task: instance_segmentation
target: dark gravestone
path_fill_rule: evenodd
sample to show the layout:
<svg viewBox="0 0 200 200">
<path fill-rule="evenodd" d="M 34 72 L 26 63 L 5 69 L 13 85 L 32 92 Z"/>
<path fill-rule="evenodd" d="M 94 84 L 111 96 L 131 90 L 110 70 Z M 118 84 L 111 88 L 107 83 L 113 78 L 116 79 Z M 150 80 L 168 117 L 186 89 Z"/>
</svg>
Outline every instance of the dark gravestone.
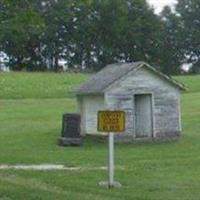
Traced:
<svg viewBox="0 0 200 200">
<path fill-rule="evenodd" d="M 61 137 L 59 140 L 59 144 L 63 146 L 77 146 L 81 145 L 80 129 L 80 125 L 81 119 L 80 114 L 72 113 L 66 113 L 68 114 L 63 114 L 62 126 L 62 130 Z"/>
</svg>

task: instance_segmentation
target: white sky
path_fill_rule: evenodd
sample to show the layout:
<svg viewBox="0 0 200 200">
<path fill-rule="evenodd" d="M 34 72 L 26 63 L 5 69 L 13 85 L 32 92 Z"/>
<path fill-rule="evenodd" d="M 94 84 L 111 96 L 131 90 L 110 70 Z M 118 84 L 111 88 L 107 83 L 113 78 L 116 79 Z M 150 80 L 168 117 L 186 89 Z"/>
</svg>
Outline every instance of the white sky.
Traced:
<svg viewBox="0 0 200 200">
<path fill-rule="evenodd" d="M 164 6 L 168 5 L 173 6 L 174 3 L 175 5 L 176 1 L 177 0 L 147 0 L 151 6 L 152 4 L 155 9 L 155 12 L 158 13 L 161 11 Z"/>
</svg>

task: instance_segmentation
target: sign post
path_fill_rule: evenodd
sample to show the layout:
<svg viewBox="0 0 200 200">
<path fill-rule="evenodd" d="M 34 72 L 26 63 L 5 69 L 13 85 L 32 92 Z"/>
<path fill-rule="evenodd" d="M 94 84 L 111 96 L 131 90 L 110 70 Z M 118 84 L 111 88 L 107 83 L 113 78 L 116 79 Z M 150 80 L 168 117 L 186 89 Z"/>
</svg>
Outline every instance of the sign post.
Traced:
<svg viewBox="0 0 200 200">
<path fill-rule="evenodd" d="M 119 187 L 122 185 L 118 182 L 114 181 L 114 133 L 118 133 L 126 131 L 125 130 L 125 112 L 123 111 L 99 111 L 98 114 L 98 125 L 97 130 L 100 132 L 107 132 L 109 136 L 108 147 L 108 182 L 100 182 L 101 187 L 102 186 L 105 186 L 109 188 L 115 187 Z"/>
<path fill-rule="evenodd" d="M 109 177 L 108 181 L 109 179 L 108 183 L 108 187 L 113 187 L 114 185 L 114 133 L 112 132 L 113 133 L 109 133 L 109 142 L 108 157 L 108 175 L 109 176 L 108 179 Z"/>
</svg>

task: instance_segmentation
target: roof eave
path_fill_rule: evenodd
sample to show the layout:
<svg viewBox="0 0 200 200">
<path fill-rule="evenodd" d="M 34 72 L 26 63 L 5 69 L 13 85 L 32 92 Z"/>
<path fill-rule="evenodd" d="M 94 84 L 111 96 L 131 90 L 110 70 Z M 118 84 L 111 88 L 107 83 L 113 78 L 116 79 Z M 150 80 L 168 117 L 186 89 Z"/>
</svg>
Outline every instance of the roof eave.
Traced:
<svg viewBox="0 0 200 200">
<path fill-rule="evenodd" d="M 186 86 L 183 84 L 174 79 L 159 71 L 153 67 L 148 64 L 144 62 L 143 65 L 144 66 L 145 66 L 157 74 L 164 79 L 171 83 L 174 87 L 178 87 L 180 90 L 185 91 L 187 90 Z"/>
</svg>

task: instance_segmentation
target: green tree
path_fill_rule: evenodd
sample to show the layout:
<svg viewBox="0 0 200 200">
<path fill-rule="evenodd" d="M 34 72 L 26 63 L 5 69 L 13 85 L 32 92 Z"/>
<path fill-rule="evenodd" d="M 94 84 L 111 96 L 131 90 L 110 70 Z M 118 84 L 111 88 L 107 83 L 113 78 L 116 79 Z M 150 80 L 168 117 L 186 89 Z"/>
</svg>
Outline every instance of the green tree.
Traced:
<svg viewBox="0 0 200 200">
<path fill-rule="evenodd" d="M 128 61 L 143 60 L 152 63 L 152 64 L 157 63 L 157 59 L 159 46 L 160 30 L 161 23 L 159 18 L 154 13 L 145 0 L 131 0 L 127 1 L 127 6 L 128 12 L 126 26 L 124 30 L 123 36 L 122 51 L 124 54 L 125 60 Z"/>
<path fill-rule="evenodd" d="M 77 9 L 76 15 L 76 26 L 77 28 L 74 33 L 74 41 L 75 43 L 74 48 L 75 52 L 72 63 L 77 60 L 81 66 L 83 62 L 88 68 L 92 66 L 98 69 L 110 63 L 122 61 L 131 62 L 131 61 L 144 60 L 153 64 L 157 63 L 157 58 L 159 51 L 159 30 L 161 23 L 159 17 L 154 14 L 152 9 L 148 5 L 145 0 L 107 0 L 103 1 L 97 0 L 88 2 Z"/>
<path fill-rule="evenodd" d="M 32 6 L 32 1 L 20 1 L 2 0 L 0 5 L 1 9 L 0 19 L 1 19 L 0 23 L 0 27 L 1 31 L 0 36 L 1 49 L 7 54 L 9 55 L 10 59 L 10 67 L 14 69 L 19 69 L 25 66 L 34 56 L 34 54 L 37 54 L 37 49 L 35 45 L 40 38 L 40 34 L 41 34 L 44 27 L 44 23 L 41 16 L 36 12 Z"/>
<path fill-rule="evenodd" d="M 24 66 L 31 70 L 44 70 L 48 68 L 57 71 L 59 66 L 58 61 L 62 58 L 66 60 L 69 67 L 82 69 L 85 68 L 95 70 L 99 69 L 107 64 L 115 62 L 128 62 L 142 60 L 146 61 L 153 65 L 160 66 L 163 71 L 170 73 L 174 71 L 165 67 L 169 65 L 172 66 L 170 60 L 174 54 L 169 51 L 167 57 L 165 57 L 166 51 L 162 50 L 168 45 L 169 47 L 173 46 L 175 39 L 170 38 L 175 31 L 173 23 L 176 24 L 176 18 L 170 13 L 163 15 L 163 21 L 154 13 L 145 0 L 70 0 L 45 0 L 41 1 L 37 0 L 16 1 L 8 0 L 2 0 L 0 3 L 0 27 L 2 31 L 0 33 L 0 39 L 1 49 L 10 56 L 12 69 L 20 69 Z M 167 41 L 167 36 L 170 41 L 169 45 Z M 164 36 L 166 40 L 161 39 Z M 177 64 L 177 60 L 173 65 Z"/>
<path fill-rule="evenodd" d="M 200 11 L 199 13 L 200 5 L 200 1 L 198 0 L 178 0 L 178 2 L 176 6 L 176 12 L 180 19 L 182 28 L 181 33 L 181 38 L 182 44 L 181 42 L 181 47 L 184 51 L 185 61 L 189 62 L 194 64 L 192 70 L 194 72 L 200 72 L 200 44 L 199 40 L 200 36 Z"/>
<path fill-rule="evenodd" d="M 45 22 L 45 29 L 43 35 L 41 39 L 42 53 L 44 60 L 44 64 L 49 68 L 52 70 L 56 71 L 59 69 L 59 65 L 58 61 L 63 58 L 67 60 L 69 60 L 71 54 L 70 47 L 72 46 L 73 28 L 74 24 L 73 19 L 74 21 L 73 1 L 69 1 L 65 0 L 56 1 L 50 0 L 52 1 L 46 1 L 40 9 L 40 12 Z"/>
<path fill-rule="evenodd" d="M 160 54 L 159 56 L 161 69 L 164 73 L 169 74 L 179 74 L 181 69 L 180 68 L 180 67 L 184 60 L 184 53 L 182 48 L 181 47 L 181 30 L 182 30 L 180 18 L 174 13 L 172 12 L 170 7 L 166 6 L 163 10 L 160 16 L 161 16 L 162 21 L 163 25 L 161 29 L 161 37 L 160 39 L 161 43 Z"/>
</svg>

